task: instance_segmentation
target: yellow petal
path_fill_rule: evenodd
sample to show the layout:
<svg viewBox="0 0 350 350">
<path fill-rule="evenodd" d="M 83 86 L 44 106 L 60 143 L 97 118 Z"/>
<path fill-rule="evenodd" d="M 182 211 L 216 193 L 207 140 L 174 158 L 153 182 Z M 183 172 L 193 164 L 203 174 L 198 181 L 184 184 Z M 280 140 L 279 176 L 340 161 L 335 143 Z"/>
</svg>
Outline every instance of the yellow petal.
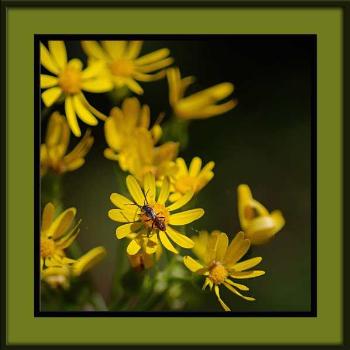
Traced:
<svg viewBox="0 0 350 350">
<path fill-rule="evenodd" d="M 225 282 L 223 283 L 225 286 L 225 287 L 235 294 L 248 301 L 255 301 L 255 298 L 242 295 L 239 291 L 238 291 L 231 285 Z"/>
<path fill-rule="evenodd" d="M 260 257 L 255 257 L 241 262 L 234 265 L 233 267 L 235 271 L 242 271 L 247 270 L 259 264 L 262 260 L 262 258 Z"/>
<path fill-rule="evenodd" d="M 83 94 L 80 95 L 80 96 L 84 104 L 95 116 L 104 121 L 108 118 L 102 113 L 96 109 L 91 105 L 89 103 Z"/>
<path fill-rule="evenodd" d="M 187 193 L 175 202 L 168 207 L 167 206 L 168 211 L 172 211 L 178 209 L 182 207 L 189 202 L 192 198 L 194 194 L 193 192 L 189 192 Z"/>
<path fill-rule="evenodd" d="M 107 78 L 98 78 L 94 79 L 84 80 L 82 83 L 82 89 L 89 92 L 94 93 L 101 93 L 109 91 L 113 89 L 113 84 L 111 80 Z"/>
<path fill-rule="evenodd" d="M 45 205 L 42 215 L 42 223 L 41 230 L 42 232 L 46 232 L 49 228 L 52 222 L 55 210 L 55 209 L 54 205 L 50 202 Z"/>
<path fill-rule="evenodd" d="M 105 62 L 103 61 L 93 61 L 95 62 L 90 62 L 87 68 L 85 69 L 84 70 L 81 75 L 83 80 L 85 80 L 96 77 L 100 74 L 102 70 L 105 66 Z"/>
<path fill-rule="evenodd" d="M 67 96 L 65 102 L 65 110 L 68 123 L 73 133 L 76 137 L 80 137 L 81 135 L 81 131 L 79 126 L 74 108 L 73 101 L 71 97 L 72 96 Z"/>
<path fill-rule="evenodd" d="M 170 239 L 183 248 L 190 249 L 194 247 L 194 242 L 188 237 L 180 233 L 169 226 L 167 226 L 166 233 L 170 238 Z"/>
<path fill-rule="evenodd" d="M 85 123 L 89 125 L 94 126 L 98 124 L 98 121 L 94 116 L 86 107 L 83 103 L 81 97 L 81 95 L 73 95 L 72 100 L 73 98 L 73 102 L 74 108 L 79 118 Z"/>
<path fill-rule="evenodd" d="M 193 209 L 178 213 L 174 214 L 171 214 L 170 217 L 169 224 L 174 225 L 185 225 L 194 221 L 198 219 L 204 215 L 204 210 L 200 208 L 196 208 L 198 209 Z"/>
<path fill-rule="evenodd" d="M 102 41 L 102 45 L 103 47 L 108 53 L 111 58 L 116 59 L 121 58 L 124 54 L 127 41 L 126 43 L 126 41 L 106 40 L 107 41 Z"/>
<path fill-rule="evenodd" d="M 234 282 L 227 278 L 226 277 L 225 283 L 232 285 L 232 286 L 237 288 L 243 291 L 249 291 L 249 288 L 246 286 L 245 285 Z"/>
<path fill-rule="evenodd" d="M 246 254 L 249 249 L 250 245 L 250 241 L 247 239 L 245 239 L 244 233 L 240 231 L 235 237 L 230 244 L 228 248 L 223 262 L 231 265 L 234 264 Z"/>
<path fill-rule="evenodd" d="M 137 233 L 135 232 L 139 231 L 142 226 L 142 224 L 140 223 L 130 223 L 119 226 L 116 230 L 116 235 L 118 239 L 120 239 L 124 238 L 130 234 L 133 233 Z"/>
<path fill-rule="evenodd" d="M 176 254 L 178 254 L 178 251 L 177 251 L 169 240 L 167 236 L 164 231 L 159 231 L 159 237 L 162 244 L 165 248 L 172 252 Z"/>
<path fill-rule="evenodd" d="M 160 49 L 148 54 L 141 57 L 135 60 L 135 64 L 136 64 L 139 66 L 152 63 L 159 60 L 163 59 L 169 55 L 170 53 L 169 49 L 165 48 L 161 49 Z"/>
<path fill-rule="evenodd" d="M 41 96 L 46 107 L 50 107 L 52 105 L 58 100 L 62 93 L 62 91 L 60 87 L 53 87 L 43 92 Z"/>
<path fill-rule="evenodd" d="M 76 214 L 76 208 L 71 208 L 67 209 L 63 212 L 55 219 L 50 228 L 50 232 L 54 240 L 60 237 L 65 233 L 66 233 L 69 228 L 73 222 L 74 219 Z"/>
<path fill-rule="evenodd" d="M 135 239 L 131 241 L 127 247 L 127 254 L 132 255 L 134 255 L 138 253 L 141 248 L 141 246 L 137 240 Z"/>
<path fill-rule="evenodd" d="M 65 171 L 73 171 L 78 169 L 84 165 L 85 163 L 85 159 L 81 158 L 77 158 L 79 159 L 74 159 L 68 162 L 67 161 L 65 167 Z"/>
<path fill-rule="evenodd" d="M 98 43 L 97 41 L 81 41 L 81 44 L 83 49 L 87 55 L 97 59 L 105 60 L 106 59 L 106 55 L 101 47 Z"/>
<path fill-rule="evenodd" d="M 191 177 L 195 177 L 199 174 L 202 164 L 202 160 L 198 157 L 194 157 L 196 158 L 193 158 L 190 164 L 189 170 L 189 174 Z"/>
<path fill-rule="evenodd" d="M 79 221 L 75 226 L 70 232 L 66 234 L 58 240 L 55 243 L 57 249 L 61 249 L 61 250 L 65 249 L 71 245 L 74 242 L 78 235 L 80 231 L 80 230 L 78 227 L 80 223 Z"/>
<path fill-rule="evenodd" d="M 250 271 L 234 272 L 230 273 L 230 275 L 231 277 L 237 279 L 246 279 L 253 278 L 261 276 L 265 274 L 265 271 L 259 270 L 254 270 Z"/>
<path fill-rule="evenodd" d="M 214 290 L 218 300 L 223 308 L 224 308 L 225 311 L 231 311 L 229 307 L 224 303 L 220 296 L 219 288 L 216 284 L 214 287 Z"/>
<path fill-rule="evenodd" d="M 195 117 L 202 119 L 208 118 L 222 114 L 226 113 L 227 112 L 237 106 L 238 102 L 236 99 L 234 99 L 222 104 L 216 105 L 211 105 L 206 107 L 202 109 L 196 114 L 193 115 L 194 119 L 196 119 Z"/>
<path fill-rule="evenodd" d="M 130 43 L 129 44 L 124 56 L 128 59 L 132 59 L 136 58 L 139 54 L 141 50 L 143 43 L 143 41 L 139 41 L 133 40 L 128 42 Z"/>
<path fill-rule="evenodd" d="M 49 71 L 57 75 L 59 74 L 60 70 L 58 66 L 54 60 L 53 60 L 51 55 L 48 50 L 44 45 L 45 44 L 40 43 L 40 60 L 42 65 Z"/>
<path fill-rule="evenodd" d="M 126 181 L 127 187 L 129 192 L 133 198 L 135 202 L 136 203 L 141 206 L 144 205 L 145 199 L 144 193 L 143 193 L 139 184 L 136 179 L 136 178 L 131 175 L 128 175 Z"/>
<path fill-rule="evenodd" d="M 147 173 L 144 177 L 144 192 L 147 199 L 147 203 L 154 203 L 155 201 L 156 192 L 155 179 L 154 175 L 151 173 Z"/>
<path fill-rule="evenodd" d="M 56 86 L 58 83 L 58 78 L 56 77 L 44 74 L 40 74 L 40 88 L 43 89 L 44 89 Z"/>
<path fill-rule="evenodd" d="M 138 213 L 137 215 L 138 208 L 134 210 L 129 210 L 113 209 L 109 210 L 108 214 L 109 218 L 117 222 L 124 222 L 133 223 L 138 220 Z"/>
<path fill-rule="evenodd" d="M 256 245 L 263 244 L 269 241 L 275 234 L 281 230 L 285 223 L 284 219 L 280 211 L 274 211 L 270 215 L 257 217 L 250 221 L 246 228 L 246 236 L 250 239 L 252 244 Z"/>
<path fill-rule="evenodd" d="M 134 79 L 130 78 L 126 78 L 125 80 L 125 84 L 130 90 L 139 95 L 143 94 L 143 90 L 142 88 Z"/>
<path fill-rule="evenodd" d="M 226 234 L 222 232 L 218 235 L 217 239 L 216 250 L 216 260 L 222 262 L 226 253 L 228 245 L 228 238 Z"/>
<path fill-rule="evenodd" d="M 160 193 L 157 201 L 158 203 L 164 205 L 166 202 L 168 198 L 170 190 L 170 183 L 168 178 L 166 177 L 163 181 L 161 187 Z"/>
<path fill-rule="evenodd" d="M 52 56 L 60 69 L 61 70 L 62 70 L 66 67 L 67 63 L 67 54 L 65 46 L 64 41 L 52 40 L 54 41 L 48 41 L 48 45 Z"/>
<path fill-rule="evenodd" d="M 203 269 L 205 267 L 197 261 L 193 259 L 193 258 L 189 256 L 185 256 L 183 260 L 183 261 L 185 265 L 190 271 L 195 272 L 196 272 Z"/>
<path fill-rule="evenodd" d="M 136 204 L 129 199 L 118 193 L 112 193 L 110 197 L 111 202 L 117 207 L 121 209 L 131 210 L 131 207 L 129 207 Z"/>
<path fill-rule="evenodd" d="M 105 248 L 104 248 L 100 246 L 92 249 L 77 260 L 73 265 L 73 274 L 77 276 L 81 275 L 81 274 L 89 269 L 95 265 L 99 262 L 105 257 L 107 252 L 106 252 Z"/>
<path fill-rule="evenodd" d="M 148 64 L 138 68 L 140 72 L 145 73 L 147 73 L 155 71 L 167 67 L 173 63 L 173 58 L 169 57 L 168 58 L 149 64 Z M 165 73 L 162 74 L 165 76 Z"/>
</svg>

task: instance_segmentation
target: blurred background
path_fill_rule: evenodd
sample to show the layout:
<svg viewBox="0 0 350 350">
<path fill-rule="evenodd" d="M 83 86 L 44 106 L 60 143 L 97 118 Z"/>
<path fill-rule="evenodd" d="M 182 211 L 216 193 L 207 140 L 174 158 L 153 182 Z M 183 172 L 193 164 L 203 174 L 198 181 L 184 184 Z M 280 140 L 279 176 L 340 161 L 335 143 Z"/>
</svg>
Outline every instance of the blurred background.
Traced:
<svg viewBox="0 0 350 350">
<path fill-rule="evenodd" d="M 196 81 L 187 92 L 191 93 L 224 81 L 232 82 L 235 86 L 234 96 L 239 102 L 237 107 L 225 114 L 211 119 L 194 121 L 190 125 L 188 147 L 179 154 L 188 162 L 195 156 L 201 157 L 205 163 L 214 159 L 216 165 L 214 169 L 215 177 L 198 195 L 196 203 L 206 211 L 206 215 L 194 224 L 196 230 L 207 230 L 220 229 L 232 238 L 239 230 L 236 189 L 239 184 L 245 183 L 250 186 L 254 197 L 270 210 L 280 209 L 286 220 L 286 225 L 270 244 L 254 247 L 248 255 L 264 257 L 259 267 L 265 271 L 267 275 L 246 281 L 257 301 L 249 303 L 222 289 L 222 298 L 236 311 L 311 311 L 311 259 L 311 126 L 315 61 L 315 40 L 309 36 L 229 36 L 218 38 L 200 38 L 180 41 L 170 37 L 166 40 L 145 40 L 142 54 L 167 46 L 184 76 L 195 75 Z M 106 147 L 102 122 L 91 130 L 96 140 L 83 167 L 71 173 L 63 174 L 63 207 L 78 207 L 78 218 L 82 218 L 81 231 L 78 241 L 83 251 L 102 244 L 107 250 L 108 256 L 89 272 L 94 287 L 102 298 L 101 304 L 110 305 L 127 278 L 129 286 L 137 285 L 136 272 L 130 270 L 125 255 L 125 242 L 117 240 L 115 236 L 116 223 L 107 218 L 107 211 L 113 207 L 109 199 L 111 192 L 118 192 L 120 184 L 126 181 L 116 169 L 118 165 L 104 158 L 103 152 Z M 201 291 L 202 280 L 180 287 L 181 291 L 174 291 L 174 299 L 179 298 L 178 309 L 196 311 L 220 311 L 215 294 Z M 153 122 L 163 110 L 169 116 L 168 90 L 167 81 L 163 80 L 142 84 L 145 94 L 139 97 L 141 103 L 150 105 Z M 107 94 L 93 94 L 94 107 L 107 114 L 114 105 Z M 68 41 L 67 46 L 69 57 L 77 57 L 87 61 L 78 41 Z M 180 302 L 183 294 L 188 296 L 188 302 Z M 45 121 L 41 130 L 44 138 L 46 125 Z M 78 140 L 72 136 L 71 148 Z M 166 302 L 159 309 L 167 310 Z M 69 301 L 74 304 L 75 293 Z M 189 236 L 197 232 L 187 232 Z M 60 105 L 57 110 L 64 111 Z M 84 131 L 85 124 L 80 123 Z"/>
</svg>

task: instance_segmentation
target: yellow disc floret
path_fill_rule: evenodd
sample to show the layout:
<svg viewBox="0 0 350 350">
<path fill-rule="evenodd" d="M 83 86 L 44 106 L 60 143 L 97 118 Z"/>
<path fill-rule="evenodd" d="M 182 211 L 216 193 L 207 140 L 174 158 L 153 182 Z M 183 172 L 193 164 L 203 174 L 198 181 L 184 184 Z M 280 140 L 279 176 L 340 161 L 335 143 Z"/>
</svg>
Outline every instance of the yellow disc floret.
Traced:
<svg viewBox="0 0 350 350">
<path fill-rule="evenodd" d="M 209 277 L 212 281 L 214 284 L 218 285 L 224 282 L 225 280 L 228 276 L 228 272 L 224 266 L 219 262 L 213 262 L 212 266 L 209 270 Z"/>
<path fill-rule="evenodd" d="M 42 238 L 41 240 L 40 251 L 41 257 L 45 258 L 54 254 L 55 250 L 55 244 L 53 240 L 49 238 Z"/>
<path fill-rule="evenodd" d="M 82 81 L 81 76 L 81 71 L 74 67 L 67 67 L 60 75 L 58 84 L 61 88 L 64 93 L 69 94 L 75 94 L 80 92 L 81 88 Z"/>
<path fill-rule="evenodd" d="M 113 75 L 118 76 L 124 77 L 128 77 L 132 75 L 134 71 L 134 65 L 131 60 L 125 59 L 120 59 L 115 61 L 110 64 L 110 70 Z"/>
</svg>

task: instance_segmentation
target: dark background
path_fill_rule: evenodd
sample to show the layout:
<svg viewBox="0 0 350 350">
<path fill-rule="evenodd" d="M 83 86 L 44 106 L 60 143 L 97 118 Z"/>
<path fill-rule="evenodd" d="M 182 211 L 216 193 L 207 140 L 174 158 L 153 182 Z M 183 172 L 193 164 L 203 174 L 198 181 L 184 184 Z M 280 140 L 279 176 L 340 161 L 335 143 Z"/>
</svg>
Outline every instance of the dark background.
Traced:
<svg viewBox="0 0 350 350">
<path fill-rule="evenodd" d="M 239 100 L 238 106 L 224 115 L 191 123 L 188 148 L 180 154 L 187 162 L 195 156 L 199 156 L 206 162 L 214 160 L 216 164 L 214 169 L 215 177 L 199 194 L 197 203 L 206 210 L 206 215 L 195 224 L 197 229 L 219 229 L 229 234 L 231 239 L 239 229 L 236 188 L 241 183 L 246 183 L 251 187 L 254 197 L 270 210 L 281 209 L 286 220 L 286 225 L 270 244 L 252 248 L 251 255 L 264 257 L 259 267 L 267 271 L 265 276 L 246 281 L 257 302 L 249 303 L 222 289 L 222 298 L 236 311 L 310 311 L 311 305 L 311 139 L 312 114 L 314 113 L 316 45 L 315 37 L 311 36 L 253 36 L 199 37 L 188 40 L 180 40 L 166 36 L 166 40 L 145 40 L 142 54 L 167 46 L 184 76 L 194 75 L 197 79 L 187 92 L 191 93 L 224 81 L 232 82 L 235 86 L 234 96 Z M 103 151 L 106 147 L 102 122 L 92 130 L 96 141 L 87 158 L 86 164 L 80 170 L 64 175 L 64 207 L 77 206 L 78 216 L 83 219 L 79 241 L 84 251 L 97 245 L 105 245 L 109 255 L 92 273 L 95 286 L 108 302 L 114 273 L 119 261 L 116 252 L 120 244 L 115 237 L 116 224 L 106 216 L 112 205 L 109 200 L 110 193 L 118 191 L 118 184 L 125 179 L 116 178 L 115 164 L 103 157 Z M 164 110 L 169 117 L 168 90 L 167 83 L 165 79 L 156 82 L 141 83 L 145 91 L 144 95 L 139 97 L 140 101 L 150 105 L 153 120 Z M 86 94 L 89 101 L 107 115 L 113 104 L 106 94 Z M 214 295 L 209 296 L 198 290 L 195 296 L 202 305 L 200 310 L 218 310 L 217 301 Z M 78 40 L 66 43 L 69 56 L 85 59 Z M 77 141 L 72 137 L 72 147 Z"/>
</svg>

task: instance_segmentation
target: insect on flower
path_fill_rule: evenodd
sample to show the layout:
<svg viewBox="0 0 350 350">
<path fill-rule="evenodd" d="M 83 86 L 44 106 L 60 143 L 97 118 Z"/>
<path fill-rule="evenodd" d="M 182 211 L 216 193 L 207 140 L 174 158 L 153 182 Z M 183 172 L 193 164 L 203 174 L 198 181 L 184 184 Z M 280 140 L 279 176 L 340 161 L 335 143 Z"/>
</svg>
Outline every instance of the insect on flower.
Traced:
<svg viewBox="0 0 350 350">
<path fill-rule="evenodd" d="M 131 203 L 128 205 L 134 205 L 138 207 L 141 210 L 140 217 L 144 217 L 143 221 L 147 223 L 151 221 L 152 221 L 151 232 L 155 228 L 156 228 L 162 231 L 166 232 L 165 216 L 162 216 L 161 213 L 156 213 L 154 209 L 150 206 L 147 200 L 147 196 L 148 192 L 147 190 L 146 194 L 141 190 L 144 197 L 144 203 L 142 206 L 136 203 Z"/>
<path fill-rule="evenodd" d="M 132 239 L 127 248 L 128 255 L 135 255 L 141 251 L 149 255 L 156 253 L 160 245 L 172 252 L 178 254 L 178 250 L 173 246 L 172 241 L 183 248 L 190 249 L 194 247 L 194 242 L 184 234 L 176 230 L 173 226 L 183 226 L 193 222 L 203 216 L 205 210 L 198 208 L 172 213 L 188 203 L 193 198 L 193 192 L 189 192 L 177 201 L 169 205 L 166 204 L 170 193 L 170 180 L 166 177 L 161 181 L 159 195 L 157 191 L 155 177 L 153 173 L 147 173 L 144 178 L 143 186 L 141 186 L 134 176 L 130 175 L 126 177 L 126 184 L 132 200 L 118 193 L 112 193 L 110 197 L 111 201 L 117 208 L 109 210 L 108 215 L 110 219 L 123 224 L 116 228 L 116 238 L 121 239 L 127 237 Z M 136 206 L 135 210 L 131 209 L 130 206 Z"/>
</svg>

